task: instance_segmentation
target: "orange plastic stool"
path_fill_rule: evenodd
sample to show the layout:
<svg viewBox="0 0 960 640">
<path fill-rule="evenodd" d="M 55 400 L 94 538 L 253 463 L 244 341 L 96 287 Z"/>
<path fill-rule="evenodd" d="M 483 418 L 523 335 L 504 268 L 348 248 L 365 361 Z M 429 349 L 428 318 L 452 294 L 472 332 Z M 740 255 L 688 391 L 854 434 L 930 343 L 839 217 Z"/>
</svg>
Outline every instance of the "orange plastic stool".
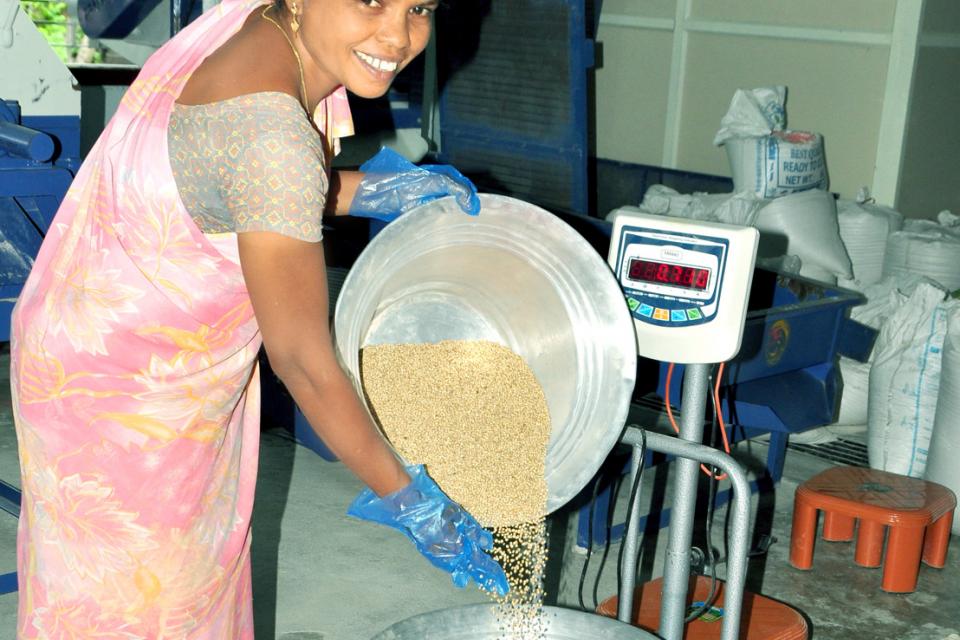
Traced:
<svg viewBox="0 0 960 640">
<path fill-rule="evenodd" d="M 803 616 L 793 608 L 774 600 L 745 591 L 742 606 L 740 633 L 738 637 L 744 640 L 806 640 L 808 636 L 808 626 Z M 646 583 L 635 590 L 632 624 L 653 633 L 658 630 L 662 588 L 662 577 Z M 683 640 L 720 640 L 721 620 L 707 620 L 700 618 L 687 624 L 684 629 Z M 688 589 L 687 603 L 702 601 L 710 594 L 710 577 L 697 576 L 695 584 L 691 576 L 692 587 Z M 618 596 L 614 596 L 600 603 L 596 613 L 610 617 L 617 617 Z M 724 582 L 717 580 L 718 593 L 714 606 L 722 609 L 724 598 Z"/>
<path fill-rule="evenodd" d="M 886 592 L 909 593 L 916 589 L 921 559 L 928 566 L 942 568 L 945 564 L 956 500 L 951 490 L 939 484 L 883 471 L 853 467 L 835 467 L 820 473 L 799 486 L 795 495 L 790 554 L 790 564 L 797 569 L 811 569 L 816 535 L 818 509 L 824 512 L 823 539 L 835 541 L 849 541 L 853 539 L 855 522 L 859 521 L 854 560 L 856 564 L 866 567 L 879 567 L 883 557 L 883 574 L 881 588 Z M 889 528 L 884 559 L 884 533 Z"/>
</svg>

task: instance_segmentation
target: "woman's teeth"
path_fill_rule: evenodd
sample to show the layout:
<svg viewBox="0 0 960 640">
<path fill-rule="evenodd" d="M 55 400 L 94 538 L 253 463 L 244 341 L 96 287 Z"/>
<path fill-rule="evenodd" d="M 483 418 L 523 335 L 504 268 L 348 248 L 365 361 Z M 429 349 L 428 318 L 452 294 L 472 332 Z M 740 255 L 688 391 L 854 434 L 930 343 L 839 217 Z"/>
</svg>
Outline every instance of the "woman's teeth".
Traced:
<svg viewBox="0 0 960 640">
<path fill-rule="evenodd" d="M 383 72 L 395 72 L 398 66 L 398 63 L 394 61 L 389 61 L 377 58 L 361 52 L 359 51 L 354 52 L 360 59 L 373 68 Z"/>
</svg>

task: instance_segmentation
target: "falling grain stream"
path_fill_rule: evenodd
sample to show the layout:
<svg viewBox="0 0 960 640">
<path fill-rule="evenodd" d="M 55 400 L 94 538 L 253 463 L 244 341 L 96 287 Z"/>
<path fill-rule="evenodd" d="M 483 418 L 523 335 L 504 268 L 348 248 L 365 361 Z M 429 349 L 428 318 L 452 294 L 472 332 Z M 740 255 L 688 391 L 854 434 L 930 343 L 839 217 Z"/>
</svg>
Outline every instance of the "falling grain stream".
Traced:
<svg viewBox="0 0 960 640">
<path fill-rule="evenodd" d="M 446 341 L 435 344 L 388 344 L 365 347 L 361 355 L 362 384 L 372 410 L 384 434 L 407 463 L 422 464 L 447 495 L 493 531 L 495 540 L 492 555 L 504 568 L 511 587 L 509 595 L 498 599 L 501 636 L 504 640 L 540 640 L 545 634 L 543 576 L 547 558 L 545 518 L 546 502 L 545 459 L 550 433 L 550 419 L 542 387 L 524 360 L 505 346 L 485 341 Z"/>
</svg>

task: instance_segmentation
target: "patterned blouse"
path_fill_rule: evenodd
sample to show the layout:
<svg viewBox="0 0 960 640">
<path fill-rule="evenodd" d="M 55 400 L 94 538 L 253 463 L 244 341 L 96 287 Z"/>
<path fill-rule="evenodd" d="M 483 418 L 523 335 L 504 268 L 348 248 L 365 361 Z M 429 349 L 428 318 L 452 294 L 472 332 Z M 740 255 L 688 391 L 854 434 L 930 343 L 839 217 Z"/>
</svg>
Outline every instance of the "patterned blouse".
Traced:
<svg viewBox="0 0 960 640">
<path fill-rule="evenodd" d="M 170 162 L 181 200 L 195 222 L 206 233 L 257 231 L 271 231 L 302 240 L 316 242 L 322 239 L 322 217 L 329 185 L 322 139 L 296 98 L 281 92 L 258 92 L 207 104 L 195 105 L 175 104 L 167 133 Z"/>
</svg>

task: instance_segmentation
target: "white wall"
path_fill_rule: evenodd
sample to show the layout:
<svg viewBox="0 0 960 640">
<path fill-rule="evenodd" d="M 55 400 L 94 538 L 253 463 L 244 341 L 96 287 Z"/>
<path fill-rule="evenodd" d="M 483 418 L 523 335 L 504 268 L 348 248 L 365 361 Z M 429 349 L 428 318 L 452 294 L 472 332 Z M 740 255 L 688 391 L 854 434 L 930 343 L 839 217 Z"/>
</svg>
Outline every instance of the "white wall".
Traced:
<svg viewBox="0 0 960 640">
<path fill-rule="evenodd" d="M 824 134 L 831 190 L 852 198 L 861 186 L 868 186 L 882 203 L 895 204 L 903 160 L 908 98 L 914 75 L 922 0 L 637 0 L 604 0 L 598 37 L 604 48 L 604 65 L 597 72 L 597 153 L 599 157 L 729 176 L 729 168 L 723 150 L 712 146 L 712 140 L 735 89 L 782 83 L 788 87 L 787 114 L 789 128 L 816 131 Z M 958 0 L 927 0 L 955 20 Z M 940 60 L 928 73 L 941 73 L 953 60 Z"/>
<path fill-rule="evenodd" d="M 19 101 L 22 114 L 33 116 L 46 116 L 51 115 L 80 116 L 80 94 L 73 76 L 22 10 L 18 10 L 14 18 L 12 46 L 8 47 L 0 46 L 0 99 Z M 0 13 L 6 13 L 10 4 L 19 0 L 0 0 Z"/>
</svg>

